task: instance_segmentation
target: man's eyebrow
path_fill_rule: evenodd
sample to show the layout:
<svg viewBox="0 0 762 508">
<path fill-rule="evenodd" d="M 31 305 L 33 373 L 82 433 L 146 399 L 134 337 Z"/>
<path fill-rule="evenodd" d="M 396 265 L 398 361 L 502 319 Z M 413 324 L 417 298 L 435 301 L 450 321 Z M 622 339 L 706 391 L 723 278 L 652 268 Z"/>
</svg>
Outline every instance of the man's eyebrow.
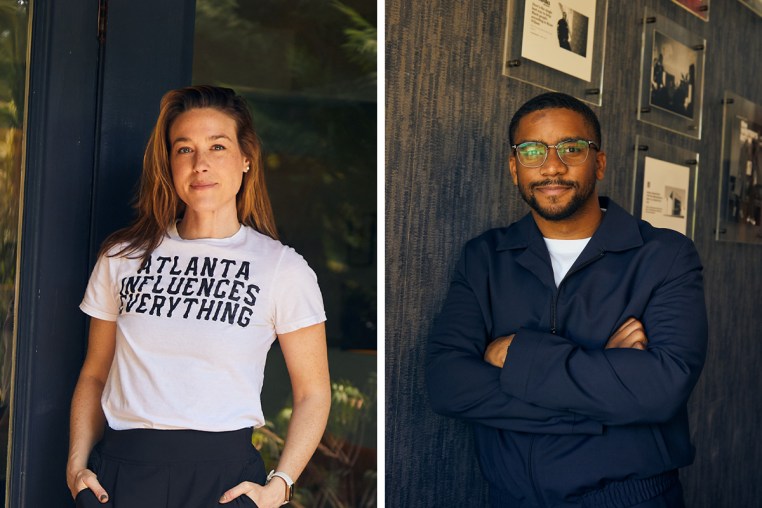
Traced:
<svg viewBox="0 0 762 508">
<path fill-rule="evenodd" d="M 585 136 L 568 136 L 558 140 L 554 143 L 548 143 L 548 142 L 536 139 L 530 139 L 522 141 L 516 143 L 515 142 L 516 146 L 526 143 L 541 143 L 550 146 L 569 141 L 586 140 Z"/>
</svg>

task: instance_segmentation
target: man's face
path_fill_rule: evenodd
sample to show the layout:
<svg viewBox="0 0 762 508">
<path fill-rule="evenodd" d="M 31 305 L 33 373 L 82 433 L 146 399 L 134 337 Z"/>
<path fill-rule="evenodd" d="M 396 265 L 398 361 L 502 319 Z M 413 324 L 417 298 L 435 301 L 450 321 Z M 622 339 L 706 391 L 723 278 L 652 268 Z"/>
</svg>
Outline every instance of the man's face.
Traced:
<svg viewBox="0 0 762 508">
<path fill-rule="evenodd" d="M 568 166 L 560 160 L 555 149 L 550 148 L 547 158 L 542 166 L 533 168 L 523 166 L 517 159 L 514 150 L 510 158 L 510 169 L 514 183 L 518 188 L 522 197 L 539 216 L 550 221 L 559 221 L 571 218 L 584 206 L 598 206 L 597 197 L 595 190 L 596 180 L 602 180 L 605 174 L 606 158 L 604 153 L 591 147 L 586 161 L 580 165 Z M 595 140 L 593 130 L 579 113 L 566 109 L 555 108 L 532 112 L 521 119 L 517 127 L 514 138 L 514 144 L 518 145 L 528 141 L 539 141 L 551 146 L 570 139 Z"/>
</svg>

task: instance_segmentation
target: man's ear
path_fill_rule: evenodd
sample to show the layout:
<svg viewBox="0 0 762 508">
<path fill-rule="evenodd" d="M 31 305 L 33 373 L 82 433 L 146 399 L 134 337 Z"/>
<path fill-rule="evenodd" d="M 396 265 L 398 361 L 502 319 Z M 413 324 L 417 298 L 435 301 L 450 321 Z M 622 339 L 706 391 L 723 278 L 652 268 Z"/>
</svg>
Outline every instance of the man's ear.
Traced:
<svg viewBox="0 0 762 508">
<path fill-rule="evenodd" d="M 517 162 L 514 154 L 509 157 L 509 168 L 512 178 L 513 183 L 516 187 L 518 185 L 517 172 L 517 166 L 516 168 Z"/>
<path fill-rule="evenodd" d="M 598 151 L 596 155 L 596 164 L 595 173 L 597 180 L 602 181 L 605 175 L 606 167 L 606 156 L 605 152 Z"/>
</svg>

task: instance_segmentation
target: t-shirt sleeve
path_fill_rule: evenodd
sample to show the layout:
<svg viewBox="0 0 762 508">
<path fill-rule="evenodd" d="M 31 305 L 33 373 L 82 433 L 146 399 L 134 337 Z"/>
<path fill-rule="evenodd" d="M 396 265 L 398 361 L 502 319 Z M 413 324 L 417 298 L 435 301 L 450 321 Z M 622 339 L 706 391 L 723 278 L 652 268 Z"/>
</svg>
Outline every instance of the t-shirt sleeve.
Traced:
<svg viewBox="0 0 762 508">
<path fill-rule="evenodd" d="M 277 334 L 288 333 L 326 320 L 322 297 L 315 273 L 308 265 L 304 259 L 291 248 L 285 248 L 273 283 L 274 325 Z"/>
<path fill-rule="evenodd" d="M 120 305 L 115 272 L 117 258 L 112 257 L 102 254 L 99 258 L 91 274 L 87 288 L 83 299 L 80 305 L 80 309 L 88 315 L 92 317 L 108 321 L 116 321 L 119 311 Z"/>
</svg>

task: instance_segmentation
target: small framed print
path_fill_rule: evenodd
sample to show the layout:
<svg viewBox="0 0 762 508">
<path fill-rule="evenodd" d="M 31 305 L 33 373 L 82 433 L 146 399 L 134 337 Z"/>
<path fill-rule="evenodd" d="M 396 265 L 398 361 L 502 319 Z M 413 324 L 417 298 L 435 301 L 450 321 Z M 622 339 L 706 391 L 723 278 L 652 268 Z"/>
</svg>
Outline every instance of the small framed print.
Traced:
<svg viewBox="0 0 762 508">
<path fill-rule="evenodd" d="M 743 243 L 762 244 L 762 106 L 726 90 L 724 97 L 721 158 L 718 217 L 715 235 L 717 240 Z"/>
<path fill-rule="evenodd" d="M 709 22 L 709 6 L 710 0 L 671 0 L 690 12 L 705 22 Z"/>
<path fill-rule="evenodd" d="M 634 216 L 641 218 L 656 227 L 670 228 L 693 239 L 695 227 L 696 184 L 698 168 L 698 153 L 637 135 L 635 146 L 635 166 L 631 210 Z"/>
<path fill-rule="evenodd" d="M 607 5 L 609 0 L 507 0 L 507 16 L 503 63 L 503 75 L 549 90 L 562 91 L 592 104 L 601 105 Z"/>
<path fill-rule="evenodd" d="M 741 3 L 757 14 L 758 16 L 762 17 L 762 0 L 739 0 Z"/>
<path fill-rule="evenodd" d="M 703 91 L 704 65 L 706 46 L 706 41 L 661 15 L 655 14 L 646 9 L 643 21 L 640 91 L 638 118 L 640 120 L 695 139 L 701 139 L 701 126 Z"/>
</svg>

